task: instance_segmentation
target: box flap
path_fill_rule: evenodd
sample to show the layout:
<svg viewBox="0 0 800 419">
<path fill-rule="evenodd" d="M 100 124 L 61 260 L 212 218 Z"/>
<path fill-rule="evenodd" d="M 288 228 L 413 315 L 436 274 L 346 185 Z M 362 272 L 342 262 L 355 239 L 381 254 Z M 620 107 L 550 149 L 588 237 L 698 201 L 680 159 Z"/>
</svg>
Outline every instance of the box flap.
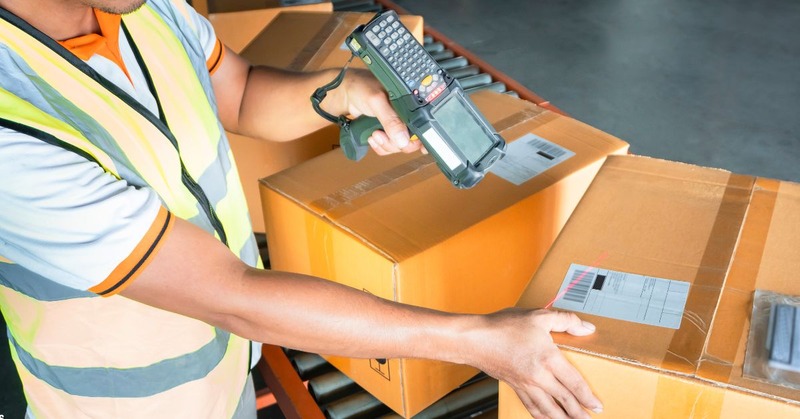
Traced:
<svg viewBox="0 0 800 419">
<path fill-rule="evenodd" d="M 270 8 L 278 8 L 283 6 L 279 0 L 208 0 L 208 8 L 210 13 L 223 13 L 256 10 Z"/>
<path fill-rule="evenodd" d="M 522 307 L 545 307 L 557 294 L 571 263 L 590 266 L 597 263 L 605 269 L 691 283 L 688 299 L 679 330 L 584 314 L 580 315 L 597 325 L 597 332 L 589 338 L 573 338 L 559 333 L 555 338 L 559 344 L 574 349 L 656 368 L 667 368 L 677 373 L 694 374 L 704 346 L 713 315 L 749 200 L 754 178 L 723 171 L 635 156 L 610 156 L 600 171 L 518 303 Z"/>
<path fill-rule="evenodd" d="M 446 239 L 536 192 L 544 189 L 579 169 L 603 159 L 607 154 L 627 149 L 626 143 L 580 122 L 542 109 L 529 102 L 494 92 L 484 92 L 472 98 L 509 143 L 529 131 L 571 150 L 575 156 L 521 185 L 516 186 L 489 173 L 480 184 L 470 190 L 460 190 L 453 187 L 439 171 L 431 157 L 417 154 L 380 157 L 370 153 L 360 162 L 348 161 L 340 151 L 332 152 L 262 180 L 262 184 L 291 198 L 370 243 L 382 243 L 384 252 L 397 260 L 403 260 Z"/>
<path fill-rule="evenodd" d="M 214 28 L 217 35 L 227 47 L 237 53 L 241 52 L 253 38 L 257 36 L 269 22 L 282 12 L 290 11 L 333 12 L 333 6 L 331 2 L 310 3 L 292 6 L 280 6 L 278 2 L 262 1 L 258 4 L 250 0 L 244 0 L 235 2 L 219 0 L 219 4 L 228 7 L 218 8 L 214 3 L 210 1 L 211 14 L 207 16 Z"/>
<path fill-rule="evenodd" d="M 338 41 L 337 49 L 347 36 L 362 20 L 366 22 L 371 15 L 361 13 L 343 12 L 326 13 L 310 12 L 284 12 L 279 15 L 258 35 L 254 38 L 240 54 L 255 64 L 267 65 L 301 72 L 316 55 L 323 55 L 329 52 L 330 46 L 323 48 L 325 44 L 334 41 Z"/>
</svg>

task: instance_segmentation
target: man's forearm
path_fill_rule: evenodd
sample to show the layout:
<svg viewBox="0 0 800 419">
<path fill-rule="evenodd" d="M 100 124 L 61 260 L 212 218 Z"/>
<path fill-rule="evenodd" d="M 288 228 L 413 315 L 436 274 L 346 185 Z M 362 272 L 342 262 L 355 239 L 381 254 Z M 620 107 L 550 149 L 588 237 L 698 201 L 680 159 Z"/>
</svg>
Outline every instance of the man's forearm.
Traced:
<svg viewBox="0 0 800 419">
<path fill-rule="evenodd" d="M 245 289 L 239 295 L 247 297 L 232 305 L 242 311 L 227 318 L 233 322 L 225 326 L 236 333 L 253 339 L 318 353 L 365 358 L 394 358 L 403 357 L 436 359 L 461 363 L 475 363 L 462 352 L 465 343 L 481 333 L 485 320 L 479 316 L 450 314 L 391 302 L 361 291 L 316 278 L 299 275 L 250 269 L 242 279 Z"/>
<path fill-rule="evenodd" d="M 162 246 L 148 266 L 122 294 L 128 297 L 170 311 L 195 318 L 253 340 L 322 353 L 356 357 L 425 357 L 460 362 L 471 361 L 462 357 L 460 351 L 466 338 L 476 331 L 482 320 L 479 316 L 455 315 L 394 303 L 355 289 L 311 276 L 248 267 L 237 258 L 225 246 L 202 230 L 183 220 L 175 220 L 175 225 L 163 241 Z M 204 255 L 199 258 L 186 258 L 187 255 Z"/>
<path fill-rule="evenodd" d="M 331 123 L 316 114 L 311 105 L 310 97 L 317 88 L 329 82 L 338 74 L 337 70 L 327 70 L 310 73 L 297 73 L 265 67 L 254 67 L 250 70 L 244 90 L 235 132 L 252 137 L 276 141 L 285 141 L 294 139 L 315 131 Z M 331 107 L 333 101 L 329 100 L 322 106 Z M 330 111 L 341 112 L 341 106 Z"/>
</svg>

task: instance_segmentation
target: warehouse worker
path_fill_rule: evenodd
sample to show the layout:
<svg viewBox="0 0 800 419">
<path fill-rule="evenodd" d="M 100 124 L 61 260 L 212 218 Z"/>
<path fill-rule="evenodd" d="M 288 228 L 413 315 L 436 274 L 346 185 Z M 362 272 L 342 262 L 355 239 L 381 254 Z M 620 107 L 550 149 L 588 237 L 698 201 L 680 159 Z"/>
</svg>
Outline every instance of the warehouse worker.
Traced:
<svg viewBox="0 0 800 419">
<path fill-rule="evenodd" d="M 326 124 L 312 111 L 308 98 L 314 89 L 335 77 L 335 70 L 303 75 L 253 67 L 218 43 L 210 24 L 180 0 L 99 0 L 0 0 L 0 305 L 8 325 L 11 350 L 29 405 L 29 418 L 111 417 L 255 417 L 252 382 L 247 379 L 252 360 L 250 339 L 318 353 L 367 358 L 427 358 L 472 365 L 512 385 L 533 414 L 540 417 L 587 417 L 586 409 L 600 411 L 600 403 L 551 341 L 550 331 L 588 335 L 594 328 L 571 314 L 542 311 L 506 311 L 489 315 L 456 315 L 402 305 L 317 278 L 261 269 L 244 199 L 224 130 L 279 141 L 299 137 Z M 418 151 L 378 84 L 368 73 L 352 71 L 322 105 L 332 114 L 376 115 L 387 130 L 372 135 L 369 143 L 378 154 Z"/>
</svg>

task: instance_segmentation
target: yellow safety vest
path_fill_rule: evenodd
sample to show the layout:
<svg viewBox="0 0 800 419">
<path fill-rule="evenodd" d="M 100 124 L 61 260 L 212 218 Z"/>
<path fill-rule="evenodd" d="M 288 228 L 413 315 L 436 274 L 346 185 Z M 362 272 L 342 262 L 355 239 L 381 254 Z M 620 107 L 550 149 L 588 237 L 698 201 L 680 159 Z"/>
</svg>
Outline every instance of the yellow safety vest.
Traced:
<svg viewBox="0 0 800 419">
<path fill-rule="evenodd" d="M 261 266 L 243 193 L 228 143 L 219 121 L 203 50 L 190 26 L 184 0 L 150 0 L 139 10 L 122 18 L 122 31 L 127 37 L 160 107 L 160 119 L 59 45 L 17 17 L 0 8 L 0 63 L 5 71 L 0 77 L 0 124 L 80 154 L 120 179 L 156 190 L 170 214 L 194 223 L 217 237 L 250 266 Z M 75 290 L 59 285 L 9 261 L 0 259 L 0 304 L 8 326 L 12 352 L 32 414 L 40 418 L 95 417 L 112 418 L 135 417 L 232 417 L 240 398 L 250 364 L 250 342 L 199 321 L 143 305 L 114 294 L 104 299 L 93 293 Z"/>
</svg>

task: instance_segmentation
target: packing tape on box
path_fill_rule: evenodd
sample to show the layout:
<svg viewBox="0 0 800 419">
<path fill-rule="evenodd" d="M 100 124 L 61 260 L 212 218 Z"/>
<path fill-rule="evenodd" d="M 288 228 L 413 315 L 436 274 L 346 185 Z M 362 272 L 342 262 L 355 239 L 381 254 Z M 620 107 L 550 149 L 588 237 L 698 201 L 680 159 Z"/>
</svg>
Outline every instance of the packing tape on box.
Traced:
<svg viewBox="0 0 800 419">
<path fill-rule="evenodd" d="M 537 107 L 526 108 L 496 122 L 492 123 L 493 127 L 499 132 L 503 132 L 526 122 L 538 118 L 542 119 L 536 127 L 557 118 L 558 116 L 551 112 L 543 108 L 537 106 Z"/>
<path fill-rule="evenodd" d="M 728 325 L 741 325 L 737 328 L 729 327 L 730 333 L 719 340 L 709 343 L 706 357 L 701 362 L 701 372 L 704 378 L 730 383 L 734 377 L 741 377 L 742 365 L 736 366 L 737 355 L 746 347 L 750 318 L 752 311 L 752 296 L 755 289 L 764 252 L 771 226 L 780 184 L 777 180 L 759 178 L 756 182 L 747 215 L 748 220 L 757 220 L 743 225 L 736 252 L 733 258 L 734 262 L 745 261 L 732 264 L 720 304 L 730 304 L 730 309 L 724 311 Z"/>
<path fill-rule="evenodd" d="M 359 199 L 364 199 L 365 195 L 370 194 L 370 201 L 374 202 L 382 199 L 387 195 L 393 194 L 397 191 L 388 187 L 383 194 L 373 192 L 392 183 L 404 180 L 410 176 L 418 176 L 417 181 L 440 175 L 433 159 L 430 155 L 422 155 L 417 158 L 397 166 L 391 167 L 386 170 L 329 194 L 311 202 L 310 206 L 316 209 L 338 217 L 346 215 L 351 211 L 350 204 Z M 517 112 L 493 124 L 496 130 L 502 134 L 523 124 L 527 133 L 561 116 L 540 108 L 528 108 Z"/>
<path fill-rule="evenodd" d="M 703 353 L 714 314 L 738 239 L 740 230 L 746 214 L 755 178 L 750 176 L 730 174 L 700 263 L 700 268 L 694 278 L 684 311 L 683 320 L 691 322 L 694 327 L 683 326 L 675 331 L 661 364 L 671 370 L 694 375 L 698 367 L 693 355 Z"/>
<path fill-rule="evenodd" d="M 307 44 L 302 48 L 286 69 L 296 71 L 305 71 L 310 68 L 313 69 L 319 69 L 318 61 L 323 60 L 328 56 L 330 51 L 339 48 L 346 37 L 360 23 L 364 20 L 363 15 L 357 13 L 340 12 L 329 15 L 329 17 Z M 347 33 L 338 34 L 343 29 L 347 30 Z"/>
<path fill-rule="evenodd" d="M 432 156 L 422 155 L 417 158 L 400 165 L 395 166 L 377 174 L 329 194 L 310 203 L 311 207 L 337 217 L 342 217 L 351 211 L 351 203 L 370 194 L 369 201 L 373 202 L 383 199 L 385 195 L 390 195 L 396 193 L 397 189 L 386 188 L 385 193 L 372 193 L 380 188 L 399 181 L 411 175 L 419 175 L 426 179 L 439 173 Z"/>
</svg>

